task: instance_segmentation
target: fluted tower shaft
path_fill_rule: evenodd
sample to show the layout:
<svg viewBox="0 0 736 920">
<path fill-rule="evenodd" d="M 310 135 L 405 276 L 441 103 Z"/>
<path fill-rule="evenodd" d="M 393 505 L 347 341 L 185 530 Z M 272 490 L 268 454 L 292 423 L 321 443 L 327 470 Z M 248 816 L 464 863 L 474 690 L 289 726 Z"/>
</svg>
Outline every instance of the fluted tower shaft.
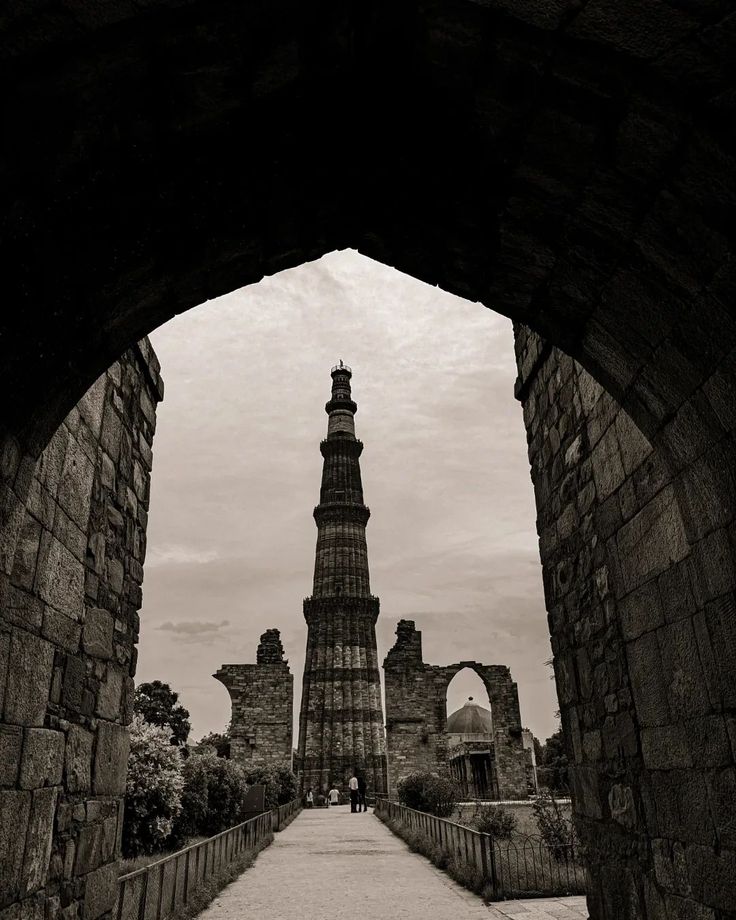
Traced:
<svg viewBox="0 0 736 920">
<path fill-rule="evenodd" d="M 328 436 L 320 445 L 324 461 L 319 503 L 313 512 L 318 531 L 312 596 L 304 600 L 304 614 L 309 628 L 300 714 L 298 762 L 303 787 L 326 792 L 333 783 L 344 788 L 353 772 L 364 774 L 371 792 L 386 793 L 386 750 L 375 629 L 380 601 L 371 595 L 365 531 L 370 512 L 364 503 L 359 459 L 364 445 L 355 438 L 354 419 L 357 407 L 351 396 L 351 369 L 341 363 L 332 370 L 332 395 L 325 407 L 328 417 Z"/>
</svg>

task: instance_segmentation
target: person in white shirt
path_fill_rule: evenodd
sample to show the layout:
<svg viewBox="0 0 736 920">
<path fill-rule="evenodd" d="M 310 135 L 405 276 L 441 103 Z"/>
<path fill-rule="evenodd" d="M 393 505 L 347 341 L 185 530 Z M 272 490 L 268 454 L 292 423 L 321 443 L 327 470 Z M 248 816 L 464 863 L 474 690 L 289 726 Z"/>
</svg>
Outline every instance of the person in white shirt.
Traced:
<svg viewBox="0 0 736 920">
<path fill-rule="evenodd" d="M 313 792 L 312 788 L 310 787 L 307 792 L 306 797 L 306 802 L 307 808 L 313 808 L 314 803 L 314 799 Z"/>
<path fill-rule="evenodd" d="M 329 805 L 335 806 L 339 804 L 339 792 L 337 788 L 333 785 L 328 794 L 328 799 Z"/>
<path fill-rule="evenodd" d="M 355 814 L 358 810 L 358 794 L 359 786 L 357 777 L 353 774 L 349 782 L 351 812 Z"/>
</svg>

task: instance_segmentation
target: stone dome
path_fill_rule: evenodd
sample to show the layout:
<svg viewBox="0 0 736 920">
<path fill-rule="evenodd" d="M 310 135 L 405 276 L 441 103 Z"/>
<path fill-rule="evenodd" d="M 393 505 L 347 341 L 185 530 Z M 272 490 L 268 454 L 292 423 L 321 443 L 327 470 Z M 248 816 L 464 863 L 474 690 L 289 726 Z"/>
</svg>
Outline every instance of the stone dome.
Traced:
<svg viewBox="0 0 736 920">
<path fill-rule="evenodd" d="M 448 717 L 446 727 L 447 733 L 467 734 L 492 733 L 492 719 L 490 711 L 474 702 L 472 697 L 469 697 L 465 704 Z"/>
</svg>

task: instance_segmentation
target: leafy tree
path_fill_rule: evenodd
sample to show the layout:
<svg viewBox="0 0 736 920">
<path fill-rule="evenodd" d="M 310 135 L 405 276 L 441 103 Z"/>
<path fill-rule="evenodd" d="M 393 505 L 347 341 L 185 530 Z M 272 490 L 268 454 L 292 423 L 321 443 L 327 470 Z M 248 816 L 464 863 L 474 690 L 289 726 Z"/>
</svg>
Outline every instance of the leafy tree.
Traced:
<svg viewBox="0 0 736 920">
<path fill-rule="evenodd" d="M 171 745 L 169 727 L 154 726 L 136 714 L 130 727 L 131 745 L 127 773 L 122 844 L 124 855 L 128 858 L 157 852 L 165 843 L 181 810 L 184 783 L 182 773 L 183 760 L 178 749 Z"/>
<path fill-rule="evenodd" d="M 245 799 L 248 788 L 243 769 L 230 760 L 211 753 L 190 756 L 183 764 L 183 775 L 182 810 L 175 828 L 175 835 L 178 841 L 194 835 L 210 836 L 241 822 L 245 815 Z"/>
<path fill-rule="evenodd" d="M 517 817 L 500 806 L 492 805 L 484 805 L 479 809 L 474 818 L 473 824 L 478 831 L 489 834 L 498 839 L 510 839 L 518 824 Z"/>
<path fill-rule="evenodd" d="M 218 757 L 230 759 L 231 753 L 231 743 L 230 724 L 223 733 L 211 732 L 201 738 L 199 745 L 207 745 L 214 748 Z"/>
<path fill-rule="evenodd" d="M 560 727 L 545 743 L 542 748 L 541 762 L 538 766 L 538 777 L 540 785 L 558 792 L 567 792 L 569 788 L 568 760 L 562 731 Z"/>
<path fill-rule="evenodd" d="M 297 797 L 297 781 L 293 772 L 287 768 L 265 767 L 250 771 L 247 775 L 248 785 L 265 784 L 265 802 L 266 808 L 272 808 L 289 802 Z"/>
<path fill-rule="evenodd" d="M 418 772 L 407 775 L 398 785 L 398 796 L 400 802 L 408 807 L 433 814 L 439 817 L 444 817 L 451 814 L 459 797 L 459 791 L 454 783 L 448 778 L 427 772 Z"/>
<path fill-rule="evenodd" d="M 172 691 L 169 684 L 156 680 L 142 683 L 136 688 L 133 705 L 134 711 L 140 714 L 146 722 L 159 726 L 169 726 L 171 730 L 171 744 L 185 745 L 190 731 L 189 712 L 178 701 L 178 693 Z"/>
</svg>

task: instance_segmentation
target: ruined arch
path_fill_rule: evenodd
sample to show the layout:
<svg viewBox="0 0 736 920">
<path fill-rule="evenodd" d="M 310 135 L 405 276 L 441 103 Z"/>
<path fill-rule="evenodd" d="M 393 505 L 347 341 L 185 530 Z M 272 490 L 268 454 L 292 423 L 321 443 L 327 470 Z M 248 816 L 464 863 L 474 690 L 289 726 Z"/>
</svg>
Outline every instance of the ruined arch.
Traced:
<svg viewBox="0 0 736 920">
<path fill-rule="evenodd" d="M 503 799 L 527 798 L 527 785 L 517 687 L 507 666 L 487 665 L 470 660 L 448 665 L 432 665 L 424 662 L 422 652 L 422 633 L 416 629 L 413 621 L 401 620 L 397 626 L 395 643 L 386 656 L 384 663 L 388 760 L 390 794 L 395 795 L 399 781 L 411 772 L 430 772 L 450 774 L 446 703 L 448 686 L 457 673 L 468 668 L 475 672 L 484 684 L 493 716 L 493 736 L 496 792 Z"/>
<path fill-rule="evenodd" d="M 41 452 L 93 382 L 143 335 L 176 313 L 280 269 L 347 246 L 511 316 L 517 323 L 518 389 L 528 431 L 557 682 L 574 768 L 578 820 L 590 845 L 593 920 L 732 912 L 735 847 L 732 834 L 734 663 L 734 411 L 735 399 L 734 240 L 733 45 L 726 8 L 645 3 L 618 9 L 599 1 L 578 7 L 533 0 L 516 10 L 507 4 L 407 3 L 304 11 L 293 5 L 254 6 L 221 1 L 206 4 L 88 5 L 33 11 L 13 4 L 3 26 L 7 122 L 2 151 L 7 201 L 0 239 L 7 263 L 0 371 L 3 397 L 0 499 L 3 632 L 16 671 L 7 670 L 3 717 L 20 759 L 51 736 L 39 736 L 82 702 L 48 680 L 51 703 L 26 696 L 16 669 L 32 665 L 24 645 L 44 627 L 15 603 L 12 584 Z M 35 808 L 34 864 L 60 863 L 51 836 L 55 792 L 90 765 L 92 741 L 73 731 L 60 782 L 26 790 L 11 769 L 3 805 L 19 827 Z M 46 890 L 47 874 L 37 870 L 2 895 L 1 907 Z M 104 721 L 97 749 L 113 760 L 121 717 Z M 97 891 L 114 876 L 110 854 L 95 853 Z M 74 687 L 90 653 L 79 647 L 69 682 Z M 118 787 L 101 776 L 97 791 L 106 808 Z M 88 871 L 74 874 L 82 900 Z M 56 540 L 71 540 L 60 515 Z M 135 634 L 135 588 L 127 611 Z M 131 412 L 150 414 L 150 399 Z M 141 369 L 157 385 L 157 369 Z"/>
</svg>

